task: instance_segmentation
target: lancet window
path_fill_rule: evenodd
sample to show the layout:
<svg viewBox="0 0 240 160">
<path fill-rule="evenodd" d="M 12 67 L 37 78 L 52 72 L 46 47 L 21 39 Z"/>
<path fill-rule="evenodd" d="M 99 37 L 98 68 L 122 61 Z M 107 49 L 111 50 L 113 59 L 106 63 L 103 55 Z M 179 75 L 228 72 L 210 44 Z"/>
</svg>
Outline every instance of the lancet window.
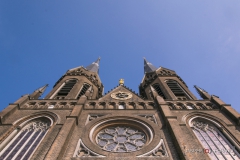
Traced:
<svg viewBox="0 0 240 160">
<path fill-rule="evenodd" d="M 173 80 L 170 80 L 166 81 L 166 82 L 168 86 L 176 97 L 180 100 L 192 99 L 184 90 L 179 84 L 179 83 Z"/>
<path fill-rule="evenodd" d="M 0 153 L 0 159 L 3 160 L 7 160 L 18 159 L 25 160 L 30 159 L 36 149 L 46 134 L 48 130 L 51 125 L 51 120 L 45 117 L 40 117 L 42 118 L 37 118 L 30 121 L 25 125 L 21 126 L 20 124 L 19 128 L 23 127 L 22 128 L 21 130 L 17 129 L 18 131 L 14 137 L 10 142 L 6 142 L 7 144 Z"/>
<path fill-rule="evenodd" d="M 155 89 L 159 96 L 163 97 L 163 99 L 167 99 L 166 98 L 161 89 L 159 85 L 160 84 L 153 84 L 153 88 Z"/>
<path fill-rule="evenodd" d="M 89 88 L 90 88 L 90 84 L 84 83 L 81 89 L 81 90 L 78 95 L 77 99 L 78 99 L 83 95 L 84 95 Z"/>
<path fill-rule="evenodd" d="M 227 139 L 222 132 L 218 129 L 217 125 L 215 125 L 209 121 L 201 118 L 194 118 L 190 123 L 190 124 L 192 127 L 193 131 L 198 139 L 202 145 L 204 149 L 203 151 L 209 155 L 211 159 L 216 160 L 238 160 L 240 159 L 240 155 L 238 151 L 235 148 Z"/>
<path fill-rule="evenodd" d="M 58 94 L 56 94 L 54 99 L 64 99 L 69 93 L 73 87 L 77 82 L 77 79 L 69 79 L 71 80 L 67 80 L 61 88 L 57 93 Z"/>
</svg>

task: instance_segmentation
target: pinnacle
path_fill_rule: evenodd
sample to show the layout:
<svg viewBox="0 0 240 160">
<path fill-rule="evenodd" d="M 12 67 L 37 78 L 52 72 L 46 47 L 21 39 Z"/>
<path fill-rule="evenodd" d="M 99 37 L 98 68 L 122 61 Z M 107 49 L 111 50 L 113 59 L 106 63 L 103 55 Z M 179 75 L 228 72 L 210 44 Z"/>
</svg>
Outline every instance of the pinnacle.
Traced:
<svg viewBox="0 0 240 160">
<path fill-rule="evenodd" d="M 100 56 L 97 60 L 85 68 L 89 71 L 98 73 L 99 72 L 99 68 L 100 58 Z"/>
<path fill-rule="evenodd" d="M 146 58 L 144 58 L 144 73 L 152 72 L 156 70 L 157 70 L 157 68 L 151 64 L 151 63 L 146 60 Z"/>
</svg>

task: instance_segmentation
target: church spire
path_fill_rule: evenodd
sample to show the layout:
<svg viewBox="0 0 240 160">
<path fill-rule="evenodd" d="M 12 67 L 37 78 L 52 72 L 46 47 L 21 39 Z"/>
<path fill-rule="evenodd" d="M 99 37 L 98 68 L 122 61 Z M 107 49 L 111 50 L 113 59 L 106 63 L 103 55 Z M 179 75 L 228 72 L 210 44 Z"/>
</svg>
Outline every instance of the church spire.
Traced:
<svg viewBox="0 0 240 160">
<path fill-rule="evenodd" d="M 86 70 L 93 72 L 97 72 L 98 74 L 99 70 L 99 68 L 100 56 L 97 60 L 85 68 L 88 69 Z"/>
<path fill-rule="evenodd" d="M 195 85 L 194 86 L 199 95 L 204 99 L 210 99 L 211 97 L 212 96 L 207 93 L 209 92 L 207 92 L 203 89 L 202 89 L 199 87 Z"/>
<path fill-rule="evenodd" d="M 144 73 L 152 72 L 158 69 L 154 66 L 144 58 Z"/>
<path fill-rule="evenodd" d="M 31 98 L 29 99 L 37 99 L 41 96 L 48 86 L 48 84 L 44 85 L 43 87 L 41 87 L 33 92 L 29 97 Z"/>
</svg>

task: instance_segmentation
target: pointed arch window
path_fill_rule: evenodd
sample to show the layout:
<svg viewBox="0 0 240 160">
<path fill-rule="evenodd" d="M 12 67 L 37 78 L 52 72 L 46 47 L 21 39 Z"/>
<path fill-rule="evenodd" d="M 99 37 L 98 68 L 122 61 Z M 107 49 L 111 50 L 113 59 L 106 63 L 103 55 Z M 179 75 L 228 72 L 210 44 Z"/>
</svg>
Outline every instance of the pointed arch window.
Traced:
<svg viewBox="0 0 240 160">
<path fill-rule="evenodd" d="M 166 82 L 168 86 L 177 98 L 180 100 L 192 99 L 180 85 L 179 83 L 173 80 L 170 80 L 166 81 Z"/>
<path fill-rule="evenodd" d="M 208 153 L 211 159 L 221 159 L 234 160 L 238 160 L 240 159 L 240 155 L 235 148 L 227 139 L 224 135 L 219 129 L 220 125 L 215 122 L 214 123 L 209 120 L 208 120 L 201 118 L 190 119 L 190 125 L 192 128 L 194 133 L 202 145 L 205 153 Z"/>
<path fill-rule="evenodd" d="M 84 95 L 85 94 L 88 89 L 89 89 L 91 85 L 87 83 L 84 83 L 77 97 L 78 100 L 82 95 Z"/>
<path fill-rule="evenodd" d="M 7 143 L 7 144 L 0 153 L 0 158 L 1 160 L 22 159 L 30 159 L 36 149 L 46 134 L 49 128 L 52 124 L 51 120 L 45 117 L 40 117 L 42 118 L 38 118 L 31 120 L 28 122 L 19 126 L 21 129 L 17 131 L 16 135 L 8 144 L 7 139 L 2 143 Z"/>
<path fill-rule="evenodd" d="M 161 89 L 159 84 L 155 83 L 157 84 L 154 84 L 152 85 L 154 89 L 155 89 L 159 96 L 163 97 L 163 99 L 167 99 L 166 98 Z"/>
<path fill-rule="evenodd" d="M 58 94 L 56 94 L 54 99 L 64 99 L 69 93 L 73 87 L 77 82 L 77 79 L 69 79 L 71 80 L 67 80 L 61 88 L 57 93 Z"/>
</svg>

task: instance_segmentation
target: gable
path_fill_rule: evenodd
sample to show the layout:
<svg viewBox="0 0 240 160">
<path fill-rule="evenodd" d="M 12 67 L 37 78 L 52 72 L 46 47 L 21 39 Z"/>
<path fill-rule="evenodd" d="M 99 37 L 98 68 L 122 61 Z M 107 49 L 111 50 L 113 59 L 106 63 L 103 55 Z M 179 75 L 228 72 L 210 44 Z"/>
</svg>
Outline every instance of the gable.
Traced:
<svg viewBox="0 0 240 160">
<path fill-rule="evenodd" d="M 139 99 L 137 100 L 143 100 L 143 98 L 141 97 L 129 88 L 125 86 L 121 85 L 120 85 L 116 87 L 110 91 L 98 100 L 108 100 L 113 99 L 122 101 L 127 100 L 131 100 L 131 101 Z"/>
</svg>

